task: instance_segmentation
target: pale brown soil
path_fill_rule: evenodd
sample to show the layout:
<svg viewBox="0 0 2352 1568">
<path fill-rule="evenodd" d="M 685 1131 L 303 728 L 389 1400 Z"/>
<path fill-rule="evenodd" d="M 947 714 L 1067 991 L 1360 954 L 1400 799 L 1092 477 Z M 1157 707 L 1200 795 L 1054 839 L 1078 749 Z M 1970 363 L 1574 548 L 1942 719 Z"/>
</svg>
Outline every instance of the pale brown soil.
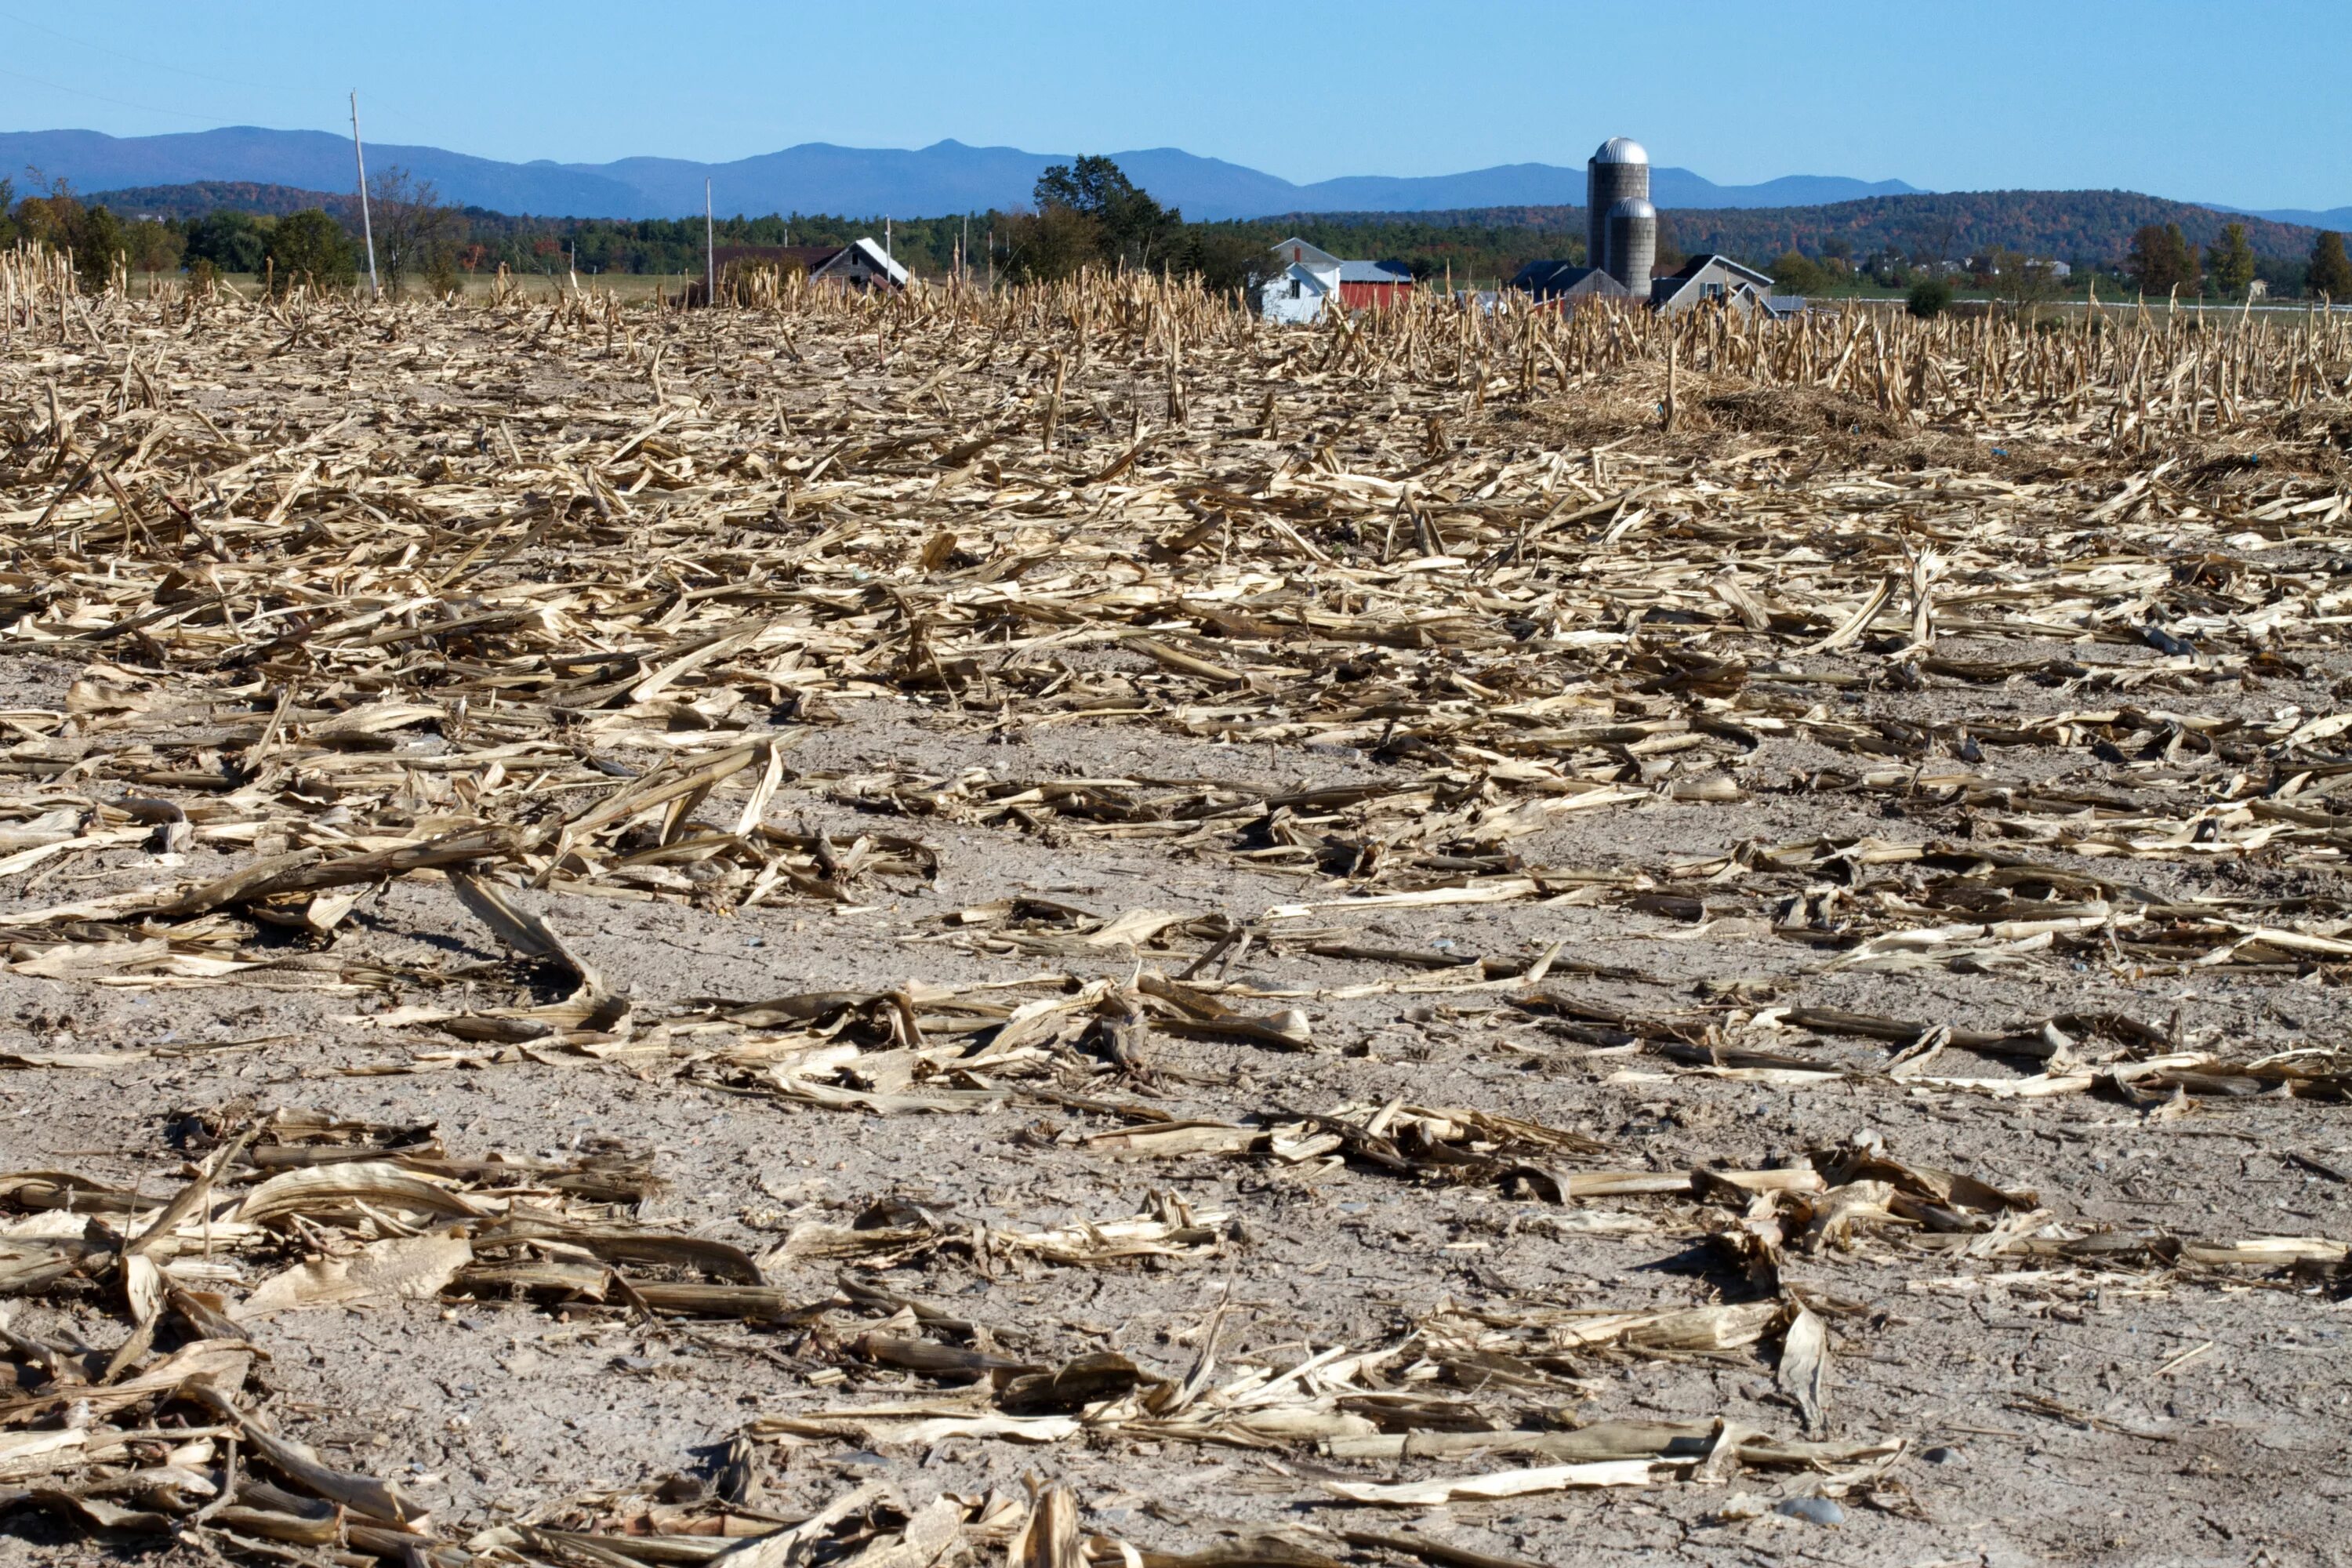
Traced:
<svg viewBox="0 0 2352 1568">
<path fill-rule="evenodd" d="M 2203 965 L 2106 945 L 2094 931 L 1979 971 L 1838 967 L 1842 953 L 1885 931 L 1962 918 L 1892 913 L 1879 896 L 1932 901 L 1934 874 L 1900 862 L 1669 881 L 1668 869 L 1748 846 L 1990 844 L 2128 884 L 2134 905 L 2205 900 L 2243 923 L 2334 931 L 2348 895 L 2323 831 L 2211 852 L 2083 853 L 2059 805 L 1971 803 L 1853 781 L 1872 767 L 1973 773 L 2012 789 L 2150 791 L 2154 816 L 2270 790 L 2316 771 L 2293 800 L 2326 811 L 2343 736 L 2287 745 L 2352 668 L 2307 609 L 2264 636 L 2201 636 L 2202 674 L 2137 641 L 1960 630 L 1931 656 L 2019 672 L 1965 681 L 1903 663 L 1873 639 L 1901 641 L 1903 596 L 1883 624 L 1843 648 L 1817 648 L 1828 627 L 1749 633 L 1736 619 L 1643 632 L 1643 646 L 1747 666 L 1746 690 L 1798 721 L 1751 745 L 1710 743 L 1738 799 L 1646 798 L 1555 818 L 1505 847 L 1517 867 L 1643 872 L 1704 911 L 1622 898 L 1268 911 L 1444 879 L 1401 871 L 1391 882 L 1244 852 L 1247 835 L 1116 837 L 1047 811 L 1030 819 L 889 810 L 851 781 L 995 777 L 1213 781 L 1255 797 L 1342 784 L 1394 790 L 1451 766 L 1473 774 L 1502 754 L 1439 735 L 1417 753 L 1377 740 L 1217 733 L 1175 711 L 1266 700 L 1185 683 L 1116 643 L 1061 655 L 1100 707 L 1141 693 L 1136 715 L 1072 717 L 1084 704 L 877 677 L 807 685 L 803 709 L 761 700 L 712 749 L 787 735 L 787 774 L 765 819 L 847 846 L 866 833 L 918 837 L 939 857 L 936 879 L 864 885 L 849 905 L 617 899 L 516 886 L 646 1021 L 683 1016 L 699 999 L 954 987 L 1055 973 L 1125 983 L 1147 966 L 1175 974 L 1206 944 L 1046 955 L 989 952 L 942 917 L 1023 894 L 1112 916 L 1137 908 L 1221 916 L 1267 933 L 1221 978 L 1253 1012 L 1296 1005 L 1313 1049 L 1279 1051 L 1154 1029 L 1146 1076 L 1067 1051 L 1048 1084 L 1181 1118 L 1320 1113 L 1393 1100 L 1518 1116 L 1592 1138 L 1593 1170 L 1759 1170 L 1874 1132 L 1900 1158 L 2030 1192 L 2063 1234 L 2352 1237 L 2352 1113 L 2338 1096 L 2186 1094 L 2168 1109 L 2088 1092 L 2009 1099 L 1887 1077 L 1890 1045 L 1801 1030 L 1744 1035 L 1759 1007 L 1832 1009 L 1995 1031 L 2063 1014 L 2123 1015 L 2233 1061 L 2297 1047 L 2334 1047 L 2352 1023 L 2341 958 Z M 167 1194 L 184 1179 L 191 1112 L 314 1106 L 372 1121 L 433 1122 L 454 1154 L 551 1154 L 603 1138 L 647 1152 L 667 1187 L 634 1216 L 740 1245 L 755 1257 L 807 1220 L 849 1221 L 888 1199 L 950 1225 L 1043 1225 L 1139 1213 L 1157 1192 L 1230 1213 L 1212 1256 L 1076 1268 L 942 1252 L 880 1277 L 890 1289 L 949 1304 L 1027 1359 L 1113 1350 L 1181 1378 L 1221 1300 L 1227 1369 L 1388 1342 L 1443 1301 L 1626 1310 L 1743 1299 L 1752 1286 L 1705 1242 L 1734 1212 L 1691 1197 L 1549 1202 L 1496 1182 L 1419 1180 L 1360 1162 L 1297 1168 L 1256 1156 L 1125 1162 L 1078 1145 L 1117 1119 L 1018 1098 L 979 1114 L 878 1116 L 790 1103 L 673 1054 L 527 1053 L 464 1045 L 371 1016 L 400 1005 L 526 1007 L 563 989 L 497 967 L 509 956 L 436 872 L 370 888 L 330 941 L 344 968 L 476 976 L 334 994 L 252 982 L 104 986 L 0 972 L 0 1053 L 124 1051 L 121 1067 L 0 1071 L 0 1171 L 70 1170 Z M 1758 1473 L 1395 1511 L 1347 1505 L 1323 1481 L 1426 1478 L 1521 1462 L 1326 1458 L 1312 1444 L 1258 1448 L 1085 1437 L 1046 1447 L 951 1438 L 929 1449 L 809 1437 L 759 1449 L 761 1508 L 810 1512 L 869 1474 L 915 1502 L 1027 1481 L 1069 1483 L 1089 1531 L 1164 1553 L 1286 1531 L 1346 1557 L 1337 1529 L 1409 1530 L 1457 1546 L 1537 1562 L 2127 1564 L 2352 1562 L 2352 1299 L 2344 1271 L 1961 1256 L 1881 1230 L 1849 1250 L 1790 1248 L 1783 1289 L 1825 1304 L 1834 1354 L 1825 1438 L 1899 1438 L 1905 1451 L 1843 1499 L 1838 1525 L 1719 1516 L 1735 1492 L 1777 1502 L 1822 1477 Z M 590 1524 L 669 1476 L 709 1479 L 754 1417 L 947 1395 L 916 1373 L 866 1364 L 840 1348 L 867 1322 L 844 1303 L 827 1325 L 648 1324 L 619 1310 L 449 1299 L 295 1312 L 257 1326 L 265 1405 L 331 1459 L 396 1478 L 431 1504 L 448 1542 L 516 1519 Z M 1685 516 L 1794 539 L 1862 538 L 1851 496 L 1802 521 L 1774 509 L 1832 480 L 2007 476 L 2071 460 L 2063 431 L 1969 468 L 1967 438 L 1890 428 L 1874 409 L 1843 431 L 1727 393 L 1675 435 L 1629 418 L 1606 383 L 1585 412 L 1465 416 L 1451 462 L 1561 454 L 1665 483 L 1754 449 L 1762 481 L 1702 502 L 1666 499 L 1656 529 Z M 257 445 L 290 442 L 351 407 L 404 410 L 382 439 L 466 464 L 491 449 L 498 409 L 562 396 L 654 404 L 639 364 L 604 362 L 592 333 L 535 342 L 515 329 L 512 384 L 370 384 L 280 418 L 279 374 L 333 384 L 352 331 L 332 322 L 281 360 L 216 353 L 181 394 Z M 866 437 L 961 421 L 992 401 L 1038 395 L 1038 363 L 950 383 L 956 421 L 895 397 L 958 363 L 911 339 L 874 370 L 872 334 L 819 317 L 791 324 L 800 353 L 857 378 L 849 390 L 782 361 L 701 395 L 731 414 L 779 405 L 802 428 L 698 438 L 803 468 L 843 439 L 817 414 L 854 406 Z M 1716 1077 L 1646 1050 L 1582 1038 L 1507 984 L 1451 995 L 1333 994 L 1429 974 L 1391 962 L 1315 956 L 1286 924 L 1363 946 L 1517 959 L 1559 957 L 1545 990 L 1622 1015 L 1716 1026 L 1718 1037 L 1850 1068 L 1810 1084 Z M 1590 1397 L 1489 1395 L 1507 1421 L 1537 1405 L 1571 1405 L 1576 1421 L 1726 1419 L 1793 1436 L 1798 1416 L 1776 1384 L 1774 1341 L 1711 1359 L 1595 1354 L 1580 1369 Z M 1423 461 L 1419 419 L 1353 413 L 1347 389 L 1286 390 L 1291 430 L 1251 442 L 1258 384 L 1203 383 L 1193 418 L 1241 446 L 1221 484 L 1327 451 L 1339 470 L 1391 477 Z M 0 653 L 0 709 L 67 712 L 68 689 L 99 659 L 209 707 L 138 730 L 157 754 L 224 715 L 267 720 L 239 671 L 176 669 L 169 648 L 54 647 L 19 635 Z M 2026 503 L 2011 533 L 1951 553 L 2023 571 L 2196 529 L 2142 515 L 2101 542 L 2073 521 L 2158 458 L 2080 454 L 2082 488 Z M 136 844 L 68 855 L 0 885 L 12 912 L 201 879 L 248 863 L 248 844 L 197 845 L 175 864 Z M 2190 781 L 2159 798 L 2132 723 L 1982 746 L 1966 737 L 2068 710 L 2239 720 L 2242 752 L 2176 759 Z M 2340 591 L 2352 564 L 2345 525 L 2247 556 L 2214 592 L 2259 604 L 2275 591 Z M 511 569 L 544 581 L 638 578 L 677 535 L 535 545 Z M 139 1538 L 101 1539 L 19 1509 L 0 1518 L 0 1562 L 82 1562 L 144 1552 Z M 94 1286 L 11 1304 L 17 1331 L 110 1347 L 122 1336 L 112 1295 Z M 1631 692 L 1625 654 L 1532 643 L 1517 698 L 1570 689 Z M 916 488 L 868 509 L 910 549 L 945 528 L 982 560 L 993 526 Z M 0 387 L 0 422 L 29 450 L 44 376 L 27 332 Z M 1444 670 L 1493 679 L 1517 654 L 1380 649 L 1438 701 Z M 1581 523 L 1546 563 L 1562 593 L 1626 563 Z M 1059 462 L 1099 468 L 1126 446 L 1128 428 L 1067 411 Z M 1892 757 L 1829 743 L 1822 724 L 1918 726 L 1929 739 Z M 1097 352 L 1093 388 L 1155 409 L 1155 372 Z M 815 1304 L 835 1292 L 840 1265 L 771 1259 L 768 1281 Z M 1785 900 L 1842 886 L 1852 927 L 1810 934 Z M 1947 1053 L 1935 1071 L 1990 1081 L 2038 1070 L 2034 1062 Z M 670 334 L 672 374 L 731 329 L 639 325 Z M 634 769 L 660 723 L 581 744 Z M 850 565 L 919 592 L 924 574 L 857 545 Z M 1721 545 L 1747 581 L 1782 581 L 1770 550 Z M 457 744 L 434 726 L 400 731 L 394 755 L 435 755 Z M 2171 618 L 2199 614 L 2194 578 L 2153 590 Z M 1328 679 L 1339 653 L 1256 644 Z M 698 809 L 714 831 L 732 820 L 748 774 Z M 247 952 L 303 945 L 280 929 L 240 926 Z M 1955 534 L 1984 502 L 1921 503 Z M 1084 530 L 1092 500 L 1062 496 L 1052 528 Z M 678 492 L 680 518 L 750 479 Z M 95 721 L 26 732 L 26 759 Z M 102 771 L 47 786 L 121 796 Z M 0 508 L 38 506 L 55 484 L 16 484 Z M 1137 557 L 1165 519 L 1105 546 Z M 587 428 L 532 426 L 533 454 Z M 64 570 L 27 541 L 16 570 Z M 1275 567 L 1311 587 L 1316 565 L 1295 554 Z M 1864 684 L 1773 684 L 1774 669 Z"/>
</svg>

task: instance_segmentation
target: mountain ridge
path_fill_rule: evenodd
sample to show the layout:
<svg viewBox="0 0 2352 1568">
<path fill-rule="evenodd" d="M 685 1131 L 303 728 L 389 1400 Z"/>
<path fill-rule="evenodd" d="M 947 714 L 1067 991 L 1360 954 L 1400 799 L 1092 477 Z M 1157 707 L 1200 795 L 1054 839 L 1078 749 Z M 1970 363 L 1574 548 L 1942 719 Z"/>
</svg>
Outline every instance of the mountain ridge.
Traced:
<svg viewBox="0 0 2352 1568">
<path fill-rule="evenodd" d="M 941 141 L 921 149 L 866 149 L 816 142 L 718 163 L 644 155 L 605 163 L 501 162 L 426 146 L 382 142 L 368 147 L 372 167 L 401 166 L 435 183 L 450 202 L 518 215 L 626 218 L 688 216 L 701 211 L 705 178 L 729 213 L 828 212 L 875 217 L 1010 209 L 1024 204 L 1041 171 L 1072 155 Z M 1351 175 L 1302 184 L 1231 162 L 1161 146 L 1110 153 L 1138 184 L 1195 220 L 1241 219 L 1295 211 L 1364 210 L 1405 212 L 1475 206 L 1559 205 L 1582 199 L 1582 167 L 1524 163 L 1431 176 Z M 217 181 L 332 190 L 352 184 L 351 144 L 331 132 L 235 128 L 122 139 L 88 131 L 0 132 L 0 168 L 34 168 L 89 192 Z M 1900 180 L 1865 181 L 1833 175 L 1791 175 L 1753 185 L 1719 185 L 1686 169 L 1664 165 L 1654 171 L 1654 198 L 1660 205 L 1737 208 L 1799 205 L 1916 192 Z"/>
<path fill-rule="evenodd" d="M 445 200 L 513 216 L 624 218 L 697 216 L 708 177 L 723 212 L 926 216 L 1020 207 L 1043 168 L 1070 155 L 970 145 L 950 139 L 919 149 L 855 148 L 816 142 L 717 163 L 644 155 L 604 163 L 504 162 L 425 145 L 382 143 L 368 147 L 372 167 L 403 166 L 439 186 Z M 1162 146 L 1110 153 L 1139 185 L 1196 221 L 1252 220 L 1296 215 L 1419 214 L 1577 205 L 1584 196 L 1582 167 L 1529 162 L 1430 176 L 1347 175 L 1302 184 L 1231 162 Z M 349 190 L 353 179 L 349 141 L 328 132 L 232 128 L 123 139 L 91 131 L 0 132 L 0 169 L 35 168 L 93 195 L 128 188 L 238 184 L 325 191 Z M 1867 181 L 1835 175 L 1789 175 L 1748 185 L 1720 185 L 1678 165 L 1653 169 L 1653 199 L 1663 210 L 1783 210 L 1880 197 L 1990 193 L 1932 193 L 1898 180 Z M 2178 204 L 2294 226 L 2352 229 L 2352 205 L 2324 209 L 2252 209 L 2212 201 Z"/>
</svg>

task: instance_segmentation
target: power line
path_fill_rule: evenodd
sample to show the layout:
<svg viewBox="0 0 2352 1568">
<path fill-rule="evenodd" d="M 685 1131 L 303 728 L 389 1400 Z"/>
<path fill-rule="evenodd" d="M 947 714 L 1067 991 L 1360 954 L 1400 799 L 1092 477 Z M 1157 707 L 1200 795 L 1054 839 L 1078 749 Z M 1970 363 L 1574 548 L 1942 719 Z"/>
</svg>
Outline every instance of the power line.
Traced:
<svg viewBox="0 0 2352 1568">
<path fill-rule="evenodd" d="M 8 11 L 0 11 L 0 19 L 45 34 L 78 47 L 153 69 L 158 69 L 251 90 L 267 90 L 258 84 L 236 79 L 228 79 L 144 58 L 68 35 L 41 24 L 31 22 Z"/>
<path fill-rule="evenodd" d="M 124 100 L 66 86 L 24 73 L 0 68 L 0 76 L 5 76 L 70 95 L 152 113 L 159 113 L 194 121 L 216 127 L 231 123 L 226 118 L 215 115 L 201 115 Z"/>
</svg>

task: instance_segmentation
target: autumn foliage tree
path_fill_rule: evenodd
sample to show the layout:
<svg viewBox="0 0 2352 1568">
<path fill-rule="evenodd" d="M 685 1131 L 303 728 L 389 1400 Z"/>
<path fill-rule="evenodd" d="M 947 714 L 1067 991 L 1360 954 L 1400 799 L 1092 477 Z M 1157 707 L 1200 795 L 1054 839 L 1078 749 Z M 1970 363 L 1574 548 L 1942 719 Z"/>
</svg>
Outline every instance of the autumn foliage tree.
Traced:
<svg viewBox="0 0 2352 1568">
<path fill-rule="evenodd" d="M 386 167 L 369 181 L 375 248 L 384 288 L 395 299 L 402 297 L 411 275 L 424 275 L 437 293 L 454 283 L 450 260 L 444 253 L 451 247 L 457 227 L 458 214 L 442 202 L 436 184 L 397 165 Z"/>
<path fill-rule="evenodd" d="M 16 205 L 13 227 L 21 238 L 70 255 L 82 288 L 94 292 L 104 289 L 116 262 L 127 248 L 124 226 L 106 206 L 84 205 L 63 178 L 50 183 L 45 194 L 29 196 Z"/>
</svg>

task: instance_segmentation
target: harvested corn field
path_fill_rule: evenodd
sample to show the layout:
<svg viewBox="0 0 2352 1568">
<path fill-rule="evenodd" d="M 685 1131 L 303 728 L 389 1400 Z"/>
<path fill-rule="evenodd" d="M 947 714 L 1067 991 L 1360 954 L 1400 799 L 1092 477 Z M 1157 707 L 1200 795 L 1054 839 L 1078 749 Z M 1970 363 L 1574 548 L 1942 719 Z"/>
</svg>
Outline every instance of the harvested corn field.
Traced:
<svg viewBox="0 0 2352 1568">
<path fill-rule="evenodd" d="M 2005 321 L 1472 314 L 1432 305 L 1286 333 L 1195 293 L 1135 279 L 1002 294 L 779 292 L 741 307 L 669 314 L 573 291 L 461 306 L 79 294 L 52 263 L 8 263 L 0 363 L 1 713 L 0 1227 L 0 1552 L 49 1562 L 172 1547 L 190 1562 L 586 1565 L 1532 1563 L 1639 1551 L 1660 1562 L 2337 1561 L 2347 1502 L 2352 805 L 2352 332 L 2341 316 L 2273 326 L 2130 307 L 2057 332 Z"/>
</svg>

